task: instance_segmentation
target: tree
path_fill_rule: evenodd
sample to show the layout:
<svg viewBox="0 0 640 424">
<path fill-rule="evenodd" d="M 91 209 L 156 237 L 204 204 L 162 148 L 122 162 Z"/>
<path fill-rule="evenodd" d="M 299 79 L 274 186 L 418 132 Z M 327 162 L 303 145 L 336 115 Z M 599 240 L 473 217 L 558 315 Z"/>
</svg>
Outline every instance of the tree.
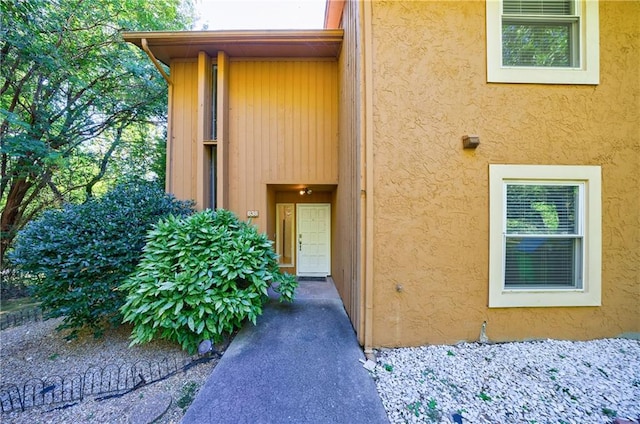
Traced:
<svg viewBox="0 0 640 424">
<path fill-rule="evenodd" d="M 118 169 L 122 172 L 143 173 L 152 168 L 142 151 L 147 151 L 147 159 L 160 138 L 152 132 L 166 116 L 166 85 L 149 60 L 122 40 L 120 33 L 124 30 L 179 30 L 188 28 L 192 20 L 192 7 L 177 0 L 4 0 L 0 5 L 0 181 L 0 261 L 2 261 L 18 230 L 45 208 L 71 201 L 82 201 L 91 196 L 108 174 L 111 162 L 116 158 L 125 158 Z"/>
<path fill-rule="evenodd" d="M 117 325 L 121 320 L 118 310 L 124 302 L 125 295 L 116 289 L 136 267 L 146 241 L 147 233 L 157 221 L 169 215 L 184 216 L 193 213 L 192 203 L 178 201 L 155 182 L 141 181 L 131 181 L 117 186 L 102 196 L 96 196 L 81 204 L 66 204 L 63 208 L 48 210 L 27 224 L 18 234 L 12 250 L 7 257 L 21 272 L 37 277 L 37 283 L 33 285 L 33 293 L 40 302 L 47 317 L 65 317 L 58 329 L 73 329 L 69 337 L 73 338 L 81 327 L 91 328 L 96 336 L 102 334 L 107 324 Z"/>
</svg>

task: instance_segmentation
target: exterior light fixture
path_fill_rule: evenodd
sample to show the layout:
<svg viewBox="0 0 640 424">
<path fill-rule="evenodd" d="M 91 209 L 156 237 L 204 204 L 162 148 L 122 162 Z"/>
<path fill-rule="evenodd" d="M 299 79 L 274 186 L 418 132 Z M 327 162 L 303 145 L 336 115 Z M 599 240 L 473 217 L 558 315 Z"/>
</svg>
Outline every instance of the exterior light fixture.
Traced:
<svg viewBox="0 0 640 424">
<path fill-rule="evenodd" d="M 312 190 L 311 189 L 307 187 L 300 190 L 300 195 L 310 195 L 312 194 Z"/>
<path fill-rule="evenodd" d="M 479 136 L 477 135 L 465 135 L 462 137 L 463 143 L 463 148 L 466 149 L 473 149 L 477 148 L 480 143 Z"/>
</svg>

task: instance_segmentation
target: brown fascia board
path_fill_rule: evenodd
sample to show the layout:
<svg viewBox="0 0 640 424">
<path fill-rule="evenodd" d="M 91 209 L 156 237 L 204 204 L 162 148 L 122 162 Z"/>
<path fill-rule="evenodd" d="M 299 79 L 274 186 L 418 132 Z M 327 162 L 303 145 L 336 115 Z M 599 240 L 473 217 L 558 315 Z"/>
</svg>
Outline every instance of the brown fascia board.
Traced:
<svg viewBox="0 0 640 424">
<path fill-rule="evenodd" d="M 320 57 L 337 58 L 341 49 L 343 34 L 341 29 L 321 30 L 262 30 L 240 31 L 190 31 L 168 32 L 123 32 L 123 39 L 142 48 L 142 40 L 146 38 L 148 47 L 155 57 L 168 66 L 173 59 L 195 58 L 201 50 L 215 58 L 218 51 L 224 51 L 231 57 L 298 57 L 302 58 L 313 57 Z"/>
<path fill-rule="evenodd" d="M 344 10 L 345 0 L 327 0 L 325 8 L 324 29 L 334 29 L 339 28 L 341 23 L 343 11 Z"/>
</svg>

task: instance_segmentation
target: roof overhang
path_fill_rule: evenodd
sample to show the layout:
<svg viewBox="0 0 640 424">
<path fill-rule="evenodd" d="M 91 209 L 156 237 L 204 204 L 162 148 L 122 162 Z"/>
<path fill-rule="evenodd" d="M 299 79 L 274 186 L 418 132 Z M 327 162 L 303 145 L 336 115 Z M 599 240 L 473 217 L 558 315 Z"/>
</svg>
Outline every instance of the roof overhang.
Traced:
<svg viewBox="0 0 640 424">
<path fill-rule="evenodd" d="M 124 32 L 123 37 L 125 41 L 132 43 L 142 48 L 142 42 L 144 38 L 149 49 L 157 59 L 168 65 L 174 59 L 196 58 L 201 50 L 215 58 L 218 51 L 225 51 L 229 57 L 319 57 L 338 58 L 343 38 L 343 31 L 339 29 L 324 30 L 275 30 L 229 31 L 190 31 L 168 32 Z"/>
<path fill-rule="evenodd" d="M 345 4 L 345 0 L 327 0 L 325 8 L 324 28 L 328 29 L 332 29 L 339 28 L 342 20 L 342 17 Z"/>
</svg>

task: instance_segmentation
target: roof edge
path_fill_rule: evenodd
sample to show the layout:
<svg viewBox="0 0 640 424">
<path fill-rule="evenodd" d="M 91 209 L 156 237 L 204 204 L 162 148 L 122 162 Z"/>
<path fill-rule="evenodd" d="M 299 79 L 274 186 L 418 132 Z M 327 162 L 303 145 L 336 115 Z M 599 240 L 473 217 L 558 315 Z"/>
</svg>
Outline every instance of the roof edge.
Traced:
<svg viewBox="0 0 640 424">
<path fill-rule="evenodd" d="M 325 8 L 324 29 L 336 29 L 340 27 L 341 22 L 344 8 L 345 4 L 345 0 L 327 0 Z"/>
<path fill-rule="evenodd" d="M 144 38 L 151 42 L 155 40 L 161 40 L 164 42 L 172 41 L 177 43 L 186 41 L 191 42 L 214 42 L 235 43 L 258 42 L 271 42 L 276 43 L 280 41 L 293 42 L 297 41 L 304 42 L 307 40 L 320 41 L 342 41 L 343 31 L 339 29 L 322 29 L 318 30 L 227 30 L 205 31 L 133 31 L 121 32 L 125 41 L 140 45 L 140 40 Z"/>
<path fill-rule="evenodd" d="M 159 60 L 168 65 L 175 58 L 196 57 L 199 51 L 204 51 L 211 55 L 216 55 L 218 51 L 226 51 L 230 57 L 275 57 L 279 56 L 288 57 L 330 57 L 337 58 L 341 48 L 344 31 L 340 29 L 321 29 L 319 30 L 253 30 L 195 31 L 162 31 L 140 32 L 122 32 L 124 40 L 141 48 L 144 40 L 149 49 Z"/>
</svg>

